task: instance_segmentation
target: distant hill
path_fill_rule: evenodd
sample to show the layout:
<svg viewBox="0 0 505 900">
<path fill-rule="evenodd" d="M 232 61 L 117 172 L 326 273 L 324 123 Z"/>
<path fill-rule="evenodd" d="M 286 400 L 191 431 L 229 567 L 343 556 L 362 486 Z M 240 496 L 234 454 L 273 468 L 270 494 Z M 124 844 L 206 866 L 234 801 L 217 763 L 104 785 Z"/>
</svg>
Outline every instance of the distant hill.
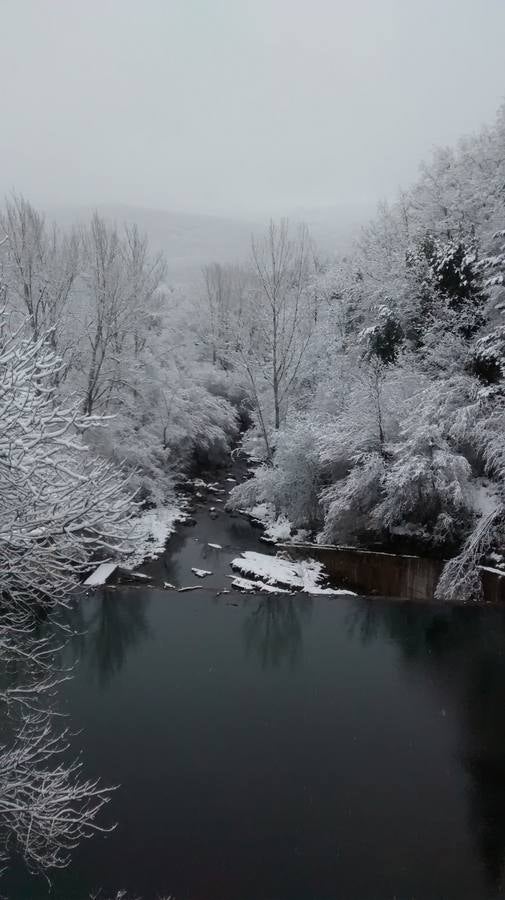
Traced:
<svg viewBox="0 0 505 900">
<path fill-rule="evenodd" d="M 152 248 L 156 251 L 163 251 L 167 259 L 169 277 L 175 283 L 193 282 L 199 278 L 202 266 L 211 262 L 232 262 L 244 259 L 248 254 L 252 232 L 258 229 L 258 224 L 213 216 L 175 212 L 123 205 L 103 205 L 92 207 L 74 207 L 49 209 L 47 215 L 65 228 L 75 223 L 85 223 L 89 220 L 95 209 L 106 219 L 119 225 L 136 223 L 148 235 Z"/>
<path fill-rule="evenodd" d="M 192 284 L 199 280 L 203 265 L 216 261 L 224 263 L 244 260 L 248 256 L 252 234 L 261 231 L 268 218 L 245 220 L 198 214 L 167 211 L 133 206 L 103 204 L 95 207 L 70 207 L 48 209 L 47 216 L 65 228 L 73 224 L 88 222 L 95 208 L 106 219 L 119 225 L 136 223 L 142 231 L 147 232 L 152 248 L 157 251 L 163 251 L 166 256 L 170 281 L 175 284 Z M 305 221 L 322 255 L 332 255 L 346 250 L 362 224 L 370 216 L 370 209 L 363 207 L 335 207 L 308 209 L 303 208 L 295 209 L 289 216 L 291 221 Z"/>
<path fill-rule="evenodd" d="M 344 204 L 309 208 L 301 207 L 295 208 L 289 216 L 294 221 L 302 221 L 307 224 L 312 238 L 321 255 L 330 257 L 348 251 L 361 229 L 374 214 L 375 210 L 375 205 L 371 203 L 357 202 L 353 204 Z"/>
</svg>

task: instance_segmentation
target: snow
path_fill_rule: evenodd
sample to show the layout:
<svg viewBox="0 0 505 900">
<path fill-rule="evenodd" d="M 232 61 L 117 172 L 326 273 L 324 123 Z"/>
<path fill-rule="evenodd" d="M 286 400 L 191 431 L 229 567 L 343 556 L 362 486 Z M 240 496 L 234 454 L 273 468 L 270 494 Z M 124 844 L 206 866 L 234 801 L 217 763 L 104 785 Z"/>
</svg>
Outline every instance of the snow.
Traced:
<svg viewBox="0 0 505 900">
<path fill-rule="evenodd" d="M 241 571 L 245 576 L 249 575 L 272 584 L 279 584 L 288 588 L 299 589 L 303 586 L 302 580 L 296 569 L 296 563 L 276 557 L 270 556 L 253 551 L 245 551 L 240 558 L 234 559 L 231 563 L 232 568 Z"/>
<path fill-rule="evenodd" d="M 205 570 L 194 567 L 192 567 L 191 570 L 197 577 L 202 578 L 203 578 L 209 575 L 212 575 L 212 572 L 208 570 Z"/>
<path fill-rule="evenodd" d="M 276 585 L 312 594 L 351 595 L 355 596 L 354 592 L 342 589 L 323 588 L 320 583 L 325 576 L 323 564 L 315 560 L 294 561 L 259 553 L 254 551 L 245 551 L 241 557 L 237 557 L 231 563 L 232 568 L 247 576 L 252 576 L 262 584 Z"/>
<path fill-rule="evenodd" d="M 271 504 L 261 503 L 249 509 L 240 511 L 256 521 L 266 526 L 272 523 L 274 518 L 273 513 L 273 508 Z"/>
<path fill-rule="evenodd" d="M 263 525 L 265 542 L 270 543 L 275 543 L 290 540 L 292 533 L 292 526 L 289 520 L 285 515 L 275 516 L 275 511 L 273 505 L 265 502 L 245 510 L 240 511 L 254 521 Z"/>
<path fill-rule="evenodd" d="M 117 568 L 118 564 L 113 562 L 101 563 L 97 568 L 84 582 L 85 585 L 90 586 L 97 586 L 104 585 Z"/>
<path fill-rule="evenodd" d="M 183 510 L 182 504 L 173 503 L 172 505 L 143 511 L 137 518 L 133 519 L 129 539 L 136 549 L 124 563 L 125 568 L 133 569 L 140 565 L 146 558 L 156 558 L 164 551 L 166 542 L 175 529 L 176 523 L 184 520 L 186 516 Z"/>
<path fill-rule="evenodd" d="M 489 483 L 479 478 L 472 486 L 473 498 L 472 498 L 475 511 L 485 517 L 495 512 L 500 504 L 500 499 L 495 490 Z"/>
<path fill-rule="evenodd" d="M 294 529 L 292 524 L 286 515 L 282 514 L 276 517 L 273 505 L 265 502 L 250 508 L 239 510 L 245 515 L 262 525 L 264 529 L 263 539 L 265 543 L 273 543 L 293 541 L 303 542 L 309 534 L 306 530 L 299 530 L 294 533 Z"/>
<path fill-rule="evenodd" d="M 166 589 L 177 590 L 176 586 L 169 582 L 164 581 L 164 588 Z"/>
<path fill-rule="evenodd" d="M 260 581 L 256 581 L 236 576 L 229 576 L 233 578 L 231 586 L 241 591 L 254 592 L 264 592 L 278 594 L 287 594 L 292 593 L 285 589 L 273 586 L 267 583 Z"/>
<path fill-rule="evenodd" d="M 223 550 L 222 545 L 215 543 L 213 543 L 209 542 L 208 545 L 210 547 L 217 550 Z"/>
<path fill-rule="evenodd" d="M 488 553 L 488 558 L 490 559 L 498 565 L 500 565 L 504 563 L 504 559 L 503 554 L 498 553 L 493 551 L 493 552 Z"/>
<path fill-rule="evenodd" d="M 266 527 L 265 531 L 265 535 L 274 542 L 282 541 L 286 541 L 290 539 L 292 528 L 290 521 L 286 517 L 281 515 L 271 524 Z"/>
</svg>

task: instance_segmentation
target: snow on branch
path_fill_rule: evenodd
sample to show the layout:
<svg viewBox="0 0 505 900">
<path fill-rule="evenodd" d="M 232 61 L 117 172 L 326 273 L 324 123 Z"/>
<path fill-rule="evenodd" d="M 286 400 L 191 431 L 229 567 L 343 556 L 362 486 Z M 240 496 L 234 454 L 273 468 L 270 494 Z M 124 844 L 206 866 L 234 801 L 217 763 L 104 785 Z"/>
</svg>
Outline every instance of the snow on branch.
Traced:
<svg viewBox="0 0 505 900">
<path fill-rule="evenodd" d="M 76 408 L 58 401 L 53 379 L 60 363 L 43 337 L 26 340 L 20 331 L 9 333 L 5 312 L 0 312 L 0 498 L 3 512 L 0 523 L 0 594 L 23 605 L 35 601 L 46 603 L 66 602 L 77 574 L 86 568 L 92 555 L 118 556 L 128 550 L 129 522 L 135 510 L 126 475 L 121 468 L 93 455 L 82 439 L 82 430 L 98 424 L 97 420 L 85 421 Z"/>
</svg>

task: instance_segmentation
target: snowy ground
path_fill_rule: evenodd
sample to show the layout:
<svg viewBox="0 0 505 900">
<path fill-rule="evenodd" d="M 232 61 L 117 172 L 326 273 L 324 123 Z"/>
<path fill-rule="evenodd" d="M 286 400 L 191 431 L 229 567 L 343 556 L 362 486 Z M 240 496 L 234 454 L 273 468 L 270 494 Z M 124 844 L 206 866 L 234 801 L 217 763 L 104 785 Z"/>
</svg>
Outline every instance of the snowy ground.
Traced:
<svg viewBox="0 0 505 900">
<path fill-rule="evenodd" d="M 133 569 L 141 565 L 144 560 L 157 558 L 164 550 L 166 542 L 175 529 L 176 524 L 184 520 L 186 516 L 181 503 L 143 511 L 140 516 L 133 520 L 130 538 L 134 546 L 134 551 L 122 564 L 124 568 Z"/>
<path fill-rule="evenodd" d="M 292 524 L 284 514 L 276 517 L 273 505 L 265 502 L 246 510 L 241 510 L 242 513 L 248 516 L 254 521 L 262 525 L 264 529 L 264 538 L 266 542 L 273 543 L 281 542 L 290 540 L 299 541 L 307 540 L 308 532 L 303 530 L 295 531 Z"/>
</svg>

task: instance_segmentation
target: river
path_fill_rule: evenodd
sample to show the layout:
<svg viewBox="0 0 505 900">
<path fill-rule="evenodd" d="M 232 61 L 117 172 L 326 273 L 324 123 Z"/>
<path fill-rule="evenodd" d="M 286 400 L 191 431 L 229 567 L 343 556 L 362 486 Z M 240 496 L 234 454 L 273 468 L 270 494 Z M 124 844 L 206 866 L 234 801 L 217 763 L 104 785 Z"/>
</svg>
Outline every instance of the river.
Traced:
<svg viewBox="0 0 505 900">
<path fill-rule="evenodd" d="M 217 594 L 230 586 L 230 561 L 242 549 L 266 551 L 257 531 L 246 518 L 221 511 L 212 519 L 208 507 L 223 507 L 209 496 L 198 504 L 195 527 L 180 527 L 162 558 L 143 567 L 154 578 L 151 586 L 107 588 L 83 598 L 72 615 L 75 637 L 66 651 L 77 664 L 74 679 L 59 688 L 58 705 L 75 731 L 72 752 L 82 751 L 84 773 L 120 786 L 105 811 L 104 821 L 119 823 L 114 833 L 85 842 L 75 851 L 71 867 L 55 874 L 51 891 L 44 879 L 29 876 L 21 863 L 12 865 L 1 886 L 9 900 L 84 900 L 101 886 L 104 898 L 121 888 L 147 900 L 165 896 L 183 900 L 436 900 L 476 900 L 502 895 L 505 835 L 505 614 L 500 610 L 434 607 L 362 598 Z M 198 590 L 182 593 L 162 589 L 165 581 L 180 586 L 198 584 Z M 190 567 L 213 571 L 199 584 Z M 226 492 L 232 484 L 223 472 L 219 485 Z"/>
</svg>

